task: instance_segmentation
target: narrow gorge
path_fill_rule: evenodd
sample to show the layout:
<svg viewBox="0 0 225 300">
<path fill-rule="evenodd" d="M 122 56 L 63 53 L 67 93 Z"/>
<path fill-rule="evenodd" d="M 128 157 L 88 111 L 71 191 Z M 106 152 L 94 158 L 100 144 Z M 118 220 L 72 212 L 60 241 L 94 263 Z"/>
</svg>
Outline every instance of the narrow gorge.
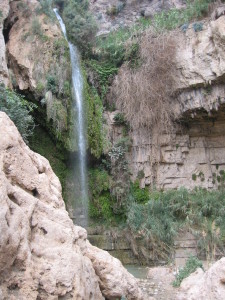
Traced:
<svg viewBox="0 0 225 300">
<path fill-rule="evenodd" d="M 0 299 L 51 299 L 115 300 L 130 299 L 169 300 L 208 299 L 223 300 L 225 291 L 225 109 L 225 6 L 222 1 L 200 0 L 183 1 L 179 0 L 1 0 L 0 9 L 0 261 Z"/>
</svg>

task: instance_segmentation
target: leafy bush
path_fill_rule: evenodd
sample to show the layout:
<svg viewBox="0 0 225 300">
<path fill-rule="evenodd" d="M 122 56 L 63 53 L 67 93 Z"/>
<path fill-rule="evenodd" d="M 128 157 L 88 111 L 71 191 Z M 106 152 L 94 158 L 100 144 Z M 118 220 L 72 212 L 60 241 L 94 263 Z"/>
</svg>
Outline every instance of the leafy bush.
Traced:
<svg viewBox="0 0 225 300">
<path fill-rule="evenodd" d="M 186 262 L 185 266 L 181 269 L 180 268 L 178 275 L 177 273 L 176 278 L 173 282 L 173 286 L 175 287 L 179 287 L 184 278 L 187 278 L 191 273 L 195 272 L 197 268 L 203 268 L 202 262 L 196 257 L 192 256 L 190 256 Z"/>
<path fill-rule="evenodd" d="M 51 93 L 57 94 L 58 90 L 58 87 L 57 80 L 56 76 L 50 75 L 48 75 L 47 78 L 47 89 L 51 91 L 53 92 Z"/>
<path fill-rule="evenodd" d="M 2 111 L 6 113 L 11 119 L 15 124 L 23 138 L 26 143 L 28 143 L 28 138 L 33 134 L 34 126 L 35 128 L 34 120 L 31 114 L 31 113 L 36 107 L 37 106 L 25 100 L 23 96 L 19 95 L 12 91 L 8 89 L 7 89 L 2 85 L 0 85 L 0 111 Z"/>
<path fill-rule="evenodd" d="M 149 198 L 149 192 L 148 188 L 143 188 L 143 189 L 139 187 L 139 183 L 140 182 L 136 181 L 132 184 L 131 185 L 131 194 L 133 198 L 134 201 L 140 204 L 144 204 L 148 202 Z"/>
</svg>

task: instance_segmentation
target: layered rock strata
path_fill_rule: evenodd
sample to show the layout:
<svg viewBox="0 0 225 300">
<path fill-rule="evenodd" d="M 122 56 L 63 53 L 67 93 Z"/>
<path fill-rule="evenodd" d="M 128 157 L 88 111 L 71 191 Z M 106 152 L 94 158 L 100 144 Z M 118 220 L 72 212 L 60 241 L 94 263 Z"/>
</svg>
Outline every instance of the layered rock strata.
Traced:
<svg viewBox="0 0 225 300">
<path fill-rule="evenodd" d="M 95 300 L 102 299 L 116 299 L 125 296 L 129 299 L 143 299 L 135 278 L 124 269 L 119 261 L 104 251 L 92 246 L 87 240 L 87 232 L 82 228 L 74 225 L 67 213 L 61 194 L 61 185 L 46 159 L 38 154 L 31 151 L 23 141 L 15 126 L 5 113 L 0 112 L 0 211 L 0 299 L 30 299 L 81 299 L 86 300 L 91 299 Z"/>
</svg>

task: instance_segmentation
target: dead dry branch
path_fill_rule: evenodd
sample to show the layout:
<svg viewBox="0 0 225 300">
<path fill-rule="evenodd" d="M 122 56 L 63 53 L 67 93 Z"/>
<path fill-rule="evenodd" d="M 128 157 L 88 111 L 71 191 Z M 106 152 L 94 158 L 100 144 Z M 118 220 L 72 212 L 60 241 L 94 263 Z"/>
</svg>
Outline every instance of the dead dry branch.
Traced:
<svg viewBox="0 0 225 300">
<path fill-rule="evenodd" d="M 141 39 L 140 44 L 140 57 L 143 65 L 136 69 L 129 68 L 129 62 L 123 65 L 115 79 L 111 91 L 111 101 L 115 102 L 117 108 L 122 111 L 133 129 L 136 129 L 144 127 L 151 129 L 156 126 L 161 131 L 165 131 L 170 132 L 173 125 L 173 121 L 175 116 L 173 102 L 173 96 L 175 81 L 173 75 L 175 64 L 176 45 L 174 32 L 170 33 L 167 32 L 157 36 L 151 31 L 147 31 Z"/>
</svg>

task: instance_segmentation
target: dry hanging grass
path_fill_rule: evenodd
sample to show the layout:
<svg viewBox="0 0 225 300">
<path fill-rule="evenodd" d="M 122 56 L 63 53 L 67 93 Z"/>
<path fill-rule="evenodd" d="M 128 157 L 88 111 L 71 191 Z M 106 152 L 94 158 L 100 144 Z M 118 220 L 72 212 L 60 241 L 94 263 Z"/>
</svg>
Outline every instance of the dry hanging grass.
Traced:
<svg viewBox="0 0 225 300">
<path fill-rule="evenodd" d="M 175 81 L 173 76 L 175 61 L 176 42 L 175 41 L 174 32 L 170 33 L 167 32 L 158 36 L 154 35 L 153 31 L 147 31 L 141 39 L 140 44 L 140 57 L 142 61 L 142 65 L 137 69 L 131 69 L 129 66 L 129 62 L 123 65 L 115 79 L 111 91 L 111 102 L 113 98 L 117 108 L 122 111 L 133 129 L 144 127 L 151 129 L 156 125 L 160 131 L 165 129 L 168 133 L 172 127 L 172 121 L 174 117 L 173 101 L 172 97 L 174 90 Z"/>
</svg>

